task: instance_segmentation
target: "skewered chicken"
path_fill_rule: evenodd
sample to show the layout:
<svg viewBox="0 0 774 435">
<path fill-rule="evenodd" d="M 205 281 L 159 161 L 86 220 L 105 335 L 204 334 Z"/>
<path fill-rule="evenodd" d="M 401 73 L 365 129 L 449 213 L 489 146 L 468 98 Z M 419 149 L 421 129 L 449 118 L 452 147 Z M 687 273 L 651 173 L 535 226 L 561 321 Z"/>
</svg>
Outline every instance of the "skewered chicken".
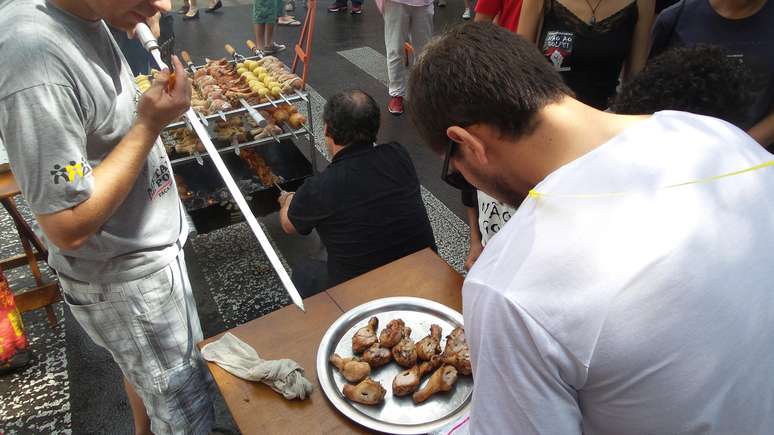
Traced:
<svg viewBox="0 0 774 435">
<path fill-rule="evenodd" d="M 379 338 L 379 342 L 382 347 L 390 349 L 396 345 L 403 337 L 403 331 L 405 327 L 405 322 L 401 319 L 394 319 L 389 322 L 385 328 L 381 332 Z"/>
<path fill-rule="evenodd" d="M 176 185 L 177 185 L 178 194 L 181 200 L 185 200 L 193 196 L 193 192 L 191 192 L 184 179 L 180 175 L 176 174 L 174 176 Z"/>
<path fill-rule="evenodd" d="M 442 330 L 440 326 L 433 323 L 430 327 L 430 334 L 421 340 L 416 345 L 417 355 L 420 360 L 427 361 L 441 352 L 440 342 L 441 338 Z"/>
<path fill-rule="evenodd" d="M 360 361 L 358 358 L 343 358 L 335 353 L 328 359 L 340 372 L 347 381 L 355 383 L 361 381 L 370 375 L 371 367 L 367 362 Z"/>
<path fill-rule="evenodd" d="M 398 396 L 404 396 L 412 393 L 418 389 L 423 376 L 433 370 L 438 368 L 441 364 L 440 356 L 436 355 L 429 361 L 426 361 L 400 373 L 394 378 L 392 386 L 393 395 Z"/>
<path fill-rule="evenodd" d="M 362 356 L 363 361 L 367 362 L 372 368 L 377 368 L 387 364 L 392 359 L 392 355 L 390 349 L 384 348 L 379 343 L 375 343 L 365 351 Z"/>
<path fill-rule="evenodd" d="M 174 140 L 174 150 L 178 153 L 185 155 L 191 155 L 196 151 L 201 152 L 205 152 L 205 149 L 203 145 L 196 134 L 186 128 L 178 128 L 170 133 Z"/>
<path fill-rule="evenodd" d="M 378 327 L 378 318 L 374 317 L 371 317 L 367 326 L 360 328 L 355 334 L 352 339 L 352 347 L 354 353 L 361 353 L 377 342 L 376 332 Z"/>
<path fill-rule="evenodd" d="M 463 327 L 456 327 L 447 338 L 446 346 L 442 355 L 443 364 L 453 365 L 462 375 L 470 375 L 472 371 L 471 369 L 470 354 L 469 347 L 466 341 Z"/>
<path fill-rule="evenodd" d="M 374 381 L 369 377 L 362 381 L 356 385 L 347 384 L 343 386 L 342 392 L 344 396 L 353 401 L 356 402 L 367 405 L 375 405 L 383 401 L 386 391 L 379 382 Z"/>
<path fill-rule="evenodd" d="M 274 183 L 279 181 L 279 177 L 274 174 L 271 169 L 266 163 L 265 160 L 252 149 L 240 149 L 240 156 L 255 173 L 265 187 L 270 187 L 274 185 Z"/>
<path fill-rule="evenodd" d="M 393 358 L 400 365 L 407 368 L 414 366 L 417 360 L 417 354 L 415 344 L 410 338 L 411 328 L 406 327 L 403 331 L 403 337 L 392 349 Z"/>
<path fill-rule="evenodd" d="M 435 371 L 423 388 L 413 394 L 412 398 L 417 403 L 421 403 L 425 401 L 434 394 L 451 390 L 451 389 L 456 382 L 458 377 L 458 373 L 456 367 L 445 365 Z"/>
</svg>

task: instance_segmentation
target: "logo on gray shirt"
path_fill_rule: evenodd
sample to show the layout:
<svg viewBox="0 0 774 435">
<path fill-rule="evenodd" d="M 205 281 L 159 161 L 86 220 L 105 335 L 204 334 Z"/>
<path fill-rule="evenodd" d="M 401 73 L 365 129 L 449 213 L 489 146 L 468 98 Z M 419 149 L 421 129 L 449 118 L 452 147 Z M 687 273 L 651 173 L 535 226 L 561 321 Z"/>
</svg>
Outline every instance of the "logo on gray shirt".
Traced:
<svg viewBox="0 0 774 435">
<path fill-rule="evenodd" d="M 66 165 L 55 164 L 50 172 L 54 184 L 58 185 L 63 179 L 65 182 L 73 184 L 78 180 L 78 177 L 83 178 L 93 171 L 89 164 L 85 160 L 85 158 L 81 157 L 81 161 L 76 163 L 76 161 L 71 161 Z"/>
</svg>

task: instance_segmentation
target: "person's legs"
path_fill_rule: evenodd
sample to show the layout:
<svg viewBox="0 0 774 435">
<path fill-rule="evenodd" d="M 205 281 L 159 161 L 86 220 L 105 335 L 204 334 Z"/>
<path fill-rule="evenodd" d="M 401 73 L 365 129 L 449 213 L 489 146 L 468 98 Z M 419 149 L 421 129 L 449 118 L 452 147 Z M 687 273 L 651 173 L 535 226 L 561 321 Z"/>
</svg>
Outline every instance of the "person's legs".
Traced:
<svg viewBox="0 0 774 435">
<path fill-rule="evenodd" d="M 348 8 L 348 4 L 347 0 L 335 0 L 328 9 L 328 12 L 342 12 L 347 10 Z"/>
<path fill-rule="evenodd" d="M 61 276 L 60 282 L 64 291 L 63 295 L 75 318 L 95 343 L 109 351 L 132 387 L 126 391 L 134 408 L 136 404 L 131 395 L 131 389 L 140 397 L 151 423 L 151 431 L 157 435 L 180 433 L 207 434 L 211 428 L 214 418 L 214 411 L 210 395 L 213 391 L 213 383 L 195 345 L 203 338 L 182 252 L 178 258 L 159 271 L 137 280 L 106 285 L 84 283 Z M 141 415 L 135 410 L 135 418 L 142 423 Z"/>
<path fill-rule="evenodd" d="M 410 18 L 410 41 L 414 49 L 414 57 L 419 56 L 424 47 L 433 35 L 433 21 L 434 9 L 432 4 L 425 7 L 409 7 L 411 15 Z"/>
<path fill-rule="evenodd" d="M 132 410 L 135 430 L 135 435 L 153 435 L 151 431 L 150 420 L 148 416 L 144 405 L 140 397 L 136 392 L 126 377 L 124 377 L 124 384 L 130 406 Z"/>
<path fill-rule="evenodd" d="M 264 39 L 265 45 L 264 43 L 264 48 L 270 47 L 274 44 L 273 37 L 274 29 L 275 25 L 273 24 L 266 24 L 265 27 L 265 34 Z"/>
<path fill-rule="evenodd" d="M 189 0 L 188 2 L 189 6 L 188 10 L 184 17 L 184 19 L 188 18 L 189 19 L 193 18 L 198 17 L 198 13 L 197 0 Z"/>
<path fill-rule="evenodd" d="M 471 18 L 472 17 L 471 6 L 470 0 L 464 0 L 465 9 L 462 15 L 462 18 L 466 20 Z"/>
<path fill-rule="evenodd" d="M 409 15 L 406 9 L 411 7 L 389 0 L 385 0 L 384 5 L 384 18 L 385 44 L 386 48 L 389 85 L 389 94 L 391 97 L 404 96 L 405 92 L 405 87 L 406 69 L 404 63 L 404 43 L 408 40 L 409 22 Z"/>
<path fill-rule="evenodd" d="M 177 10 L 177 13 L 183 15 L 181 14 L 185 14 L 189 11 L 190 7 L 190 2 L 189 0 L 185 0 L 183 4 L 180 9 Z"/>
<path fill-rule="evenodd" d="M 255 37 L 256 41 L 255 39 L 256 46 L 262 49 L 265 45 L 266 24 L 254 24 Z"/>
</svg>

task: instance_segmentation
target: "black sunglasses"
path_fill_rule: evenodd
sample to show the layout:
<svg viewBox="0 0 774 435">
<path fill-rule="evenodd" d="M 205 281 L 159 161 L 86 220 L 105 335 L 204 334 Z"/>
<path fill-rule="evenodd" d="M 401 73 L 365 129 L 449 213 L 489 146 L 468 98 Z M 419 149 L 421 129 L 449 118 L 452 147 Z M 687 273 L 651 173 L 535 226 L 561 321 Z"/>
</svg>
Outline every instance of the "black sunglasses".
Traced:
<svg viewBox="0 0 774 435">
<path fill-rule="evenodd" d="M 457 145 L 457 143 L 449 139 L 446 150 L 445 155 L 441 177 L 442 180 L 454 188 L 462 190 L 476 190 L 476 188 L 468 182 L 460 172 L 456 170 L 450 171 L 450 157 L 454 154 L 454 149 Z"/>
</svg>

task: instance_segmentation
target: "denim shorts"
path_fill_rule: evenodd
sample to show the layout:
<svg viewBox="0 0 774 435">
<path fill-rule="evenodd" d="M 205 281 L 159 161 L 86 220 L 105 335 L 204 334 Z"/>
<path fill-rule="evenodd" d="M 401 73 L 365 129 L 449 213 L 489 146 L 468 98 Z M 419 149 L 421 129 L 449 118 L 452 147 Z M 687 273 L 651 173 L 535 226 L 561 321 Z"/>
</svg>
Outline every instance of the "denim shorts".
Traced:
<svg viewBox="0 0 774 435">
<path fill-rule="evenodd" d="M 95 343 L 109 351 L 116 362 L 142 399 L 151 421 L 151 428 L 154 434 L 208 434 L 212 426 L 214 413 L 211 397 L 214 391 L 214 383 L 195 345 L 202 340 L 202 333 L 182 250 L 177 258 L 164 268 L 142 278 L 126 282 L 107 284 L 90 284 L 59 275 L 64 299 L 78 322 Z"/>
</svg>

